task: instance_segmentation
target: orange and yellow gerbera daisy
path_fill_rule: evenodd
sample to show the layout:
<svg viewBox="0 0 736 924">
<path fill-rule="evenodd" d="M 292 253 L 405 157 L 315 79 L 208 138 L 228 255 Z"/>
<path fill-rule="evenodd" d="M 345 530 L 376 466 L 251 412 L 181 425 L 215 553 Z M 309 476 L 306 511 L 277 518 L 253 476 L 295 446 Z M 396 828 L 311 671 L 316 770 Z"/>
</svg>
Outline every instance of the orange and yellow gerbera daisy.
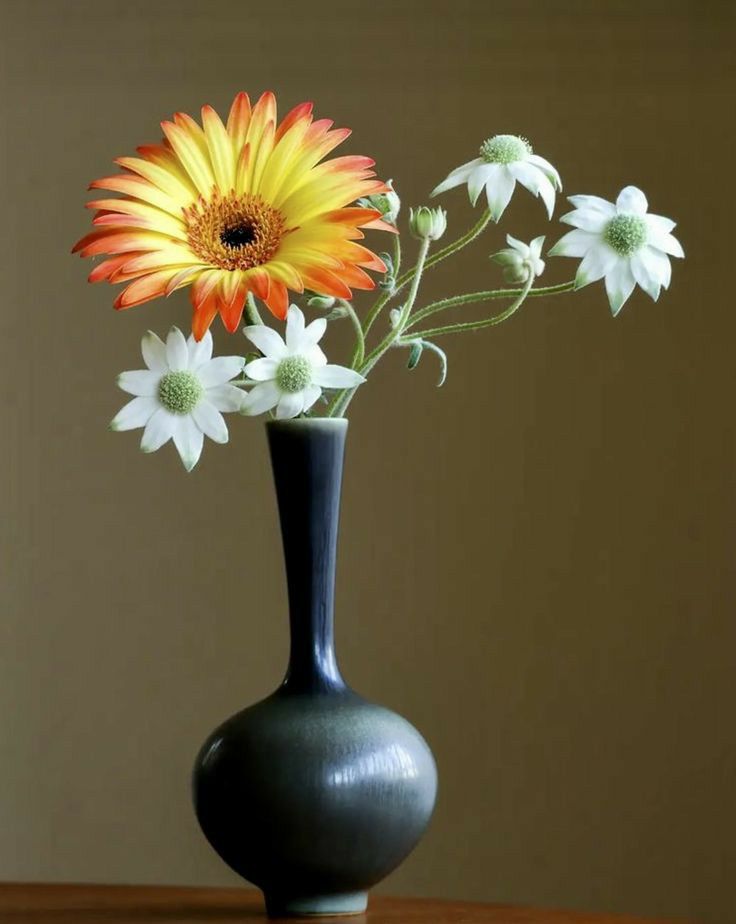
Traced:
<svg viewBox="0 0 736 924">
<path fill-rule="evenodd" d="M 94 181 L 89 188 L 121 192 L 122 198 L 101 198 L 87 203 L 95 211 L 94 230 L 73 247 L 83 256 L 110 255 L 88 276 L 90 281 L 128 282 L 113 304 L 122 310 L 190 285 L 193 312 L 192 331 L 200 340 L 218 312 L 228 332 L 237 330 L 248 292 L 260 298 L 277 318 L 285 318 L 289 302 L 288 289 L 351 299 L 351 288 L 372 289 L 376 284 L 364 270 L 386 271 L 382 260 L 356 241 L 364 237 L 360 227 L 395 231 L 373 208 L 349 207 L 357 198 L 389 190 L 372 172 L 373 160 L 363 156 L 345 156 L 322 162 L 324 157 L 351 134 L 348 129 L 333 129 L 331 120 L 312 121 L 312 103 L 299 104 L 277 125 L 276 101 L 272 92 L 264 93 L 253 108 L 246 93 L 237 94 L 225 125 L 210 105 L 202 108 L 202 127 L 188 115 L 179 113 L 161 125 L 165 136 L 161 144 L 138 147 L 138 157 L 121 157 L 115 161 L 125 172 Z"/>
</svg>

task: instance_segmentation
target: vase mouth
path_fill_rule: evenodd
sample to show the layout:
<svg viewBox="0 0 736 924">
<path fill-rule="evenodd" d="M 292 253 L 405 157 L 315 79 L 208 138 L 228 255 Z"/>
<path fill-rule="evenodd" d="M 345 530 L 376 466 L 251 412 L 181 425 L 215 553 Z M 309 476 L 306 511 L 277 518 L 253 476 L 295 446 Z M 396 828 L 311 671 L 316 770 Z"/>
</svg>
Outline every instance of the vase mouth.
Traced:
<svg viewBox="0 0 736 924">
<path fill-rule="evenodd" d="M 267 420 L 265 424 L 267 428 L 272 429 L 298 430 L 299 429 L 332 431 L 337 430 L 344 430 L 348 424 L 348 419 L 344 417 L 336 417 L 332 418 L 324 417 L 309 418 L 304 417 L 279 420 L 275 419 Z"/>
</svg>

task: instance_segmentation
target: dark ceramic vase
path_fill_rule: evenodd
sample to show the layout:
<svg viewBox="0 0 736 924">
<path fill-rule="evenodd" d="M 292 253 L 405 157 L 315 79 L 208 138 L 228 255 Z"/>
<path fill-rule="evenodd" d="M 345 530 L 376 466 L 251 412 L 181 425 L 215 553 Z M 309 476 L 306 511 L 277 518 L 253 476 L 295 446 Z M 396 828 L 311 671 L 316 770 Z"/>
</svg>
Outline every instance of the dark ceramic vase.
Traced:
<svg viewBox="0 0 736 924">
<path fill-rule="evenodd" d="M 353 914 L 365 910 L 368 889 L 387 875 L 409 854 L 427 827 L 436 798 L 436 769 L 432 754 L 422 737 L 407 721 L 387 709 L 366 702 L 346 685 L 337 667 L 333 639 L 333 602 L 340 489 L 347 422 L 343 419 L 302 419 L 267 423 L 285 552 L 290 614 L 291 650 L 288 671 L 282 685 L 269 697 L 231 717 L 211 734 L 196 759 L 193 782 L 195 810 L 203 831 L 213 848 L 234 871 L 263 890 L 269 915 Z"/>
</svg>

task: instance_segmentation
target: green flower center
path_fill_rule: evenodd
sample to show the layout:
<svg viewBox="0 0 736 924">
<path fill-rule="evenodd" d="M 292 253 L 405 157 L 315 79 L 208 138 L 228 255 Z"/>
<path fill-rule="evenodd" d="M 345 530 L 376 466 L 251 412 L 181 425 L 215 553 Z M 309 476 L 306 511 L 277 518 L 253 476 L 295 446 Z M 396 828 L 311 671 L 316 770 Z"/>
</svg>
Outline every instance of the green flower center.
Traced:
<svg viewBox="0 0 736 924">
<path fill-rule="evenodd" d="M 483 142 L 480 148 L 480 156 L 486 163 L 505 164 L 523 160 L 533 152 L 530 143 L 524 138 L 520 136 L 501 134 L 492 137 Z"/>
<path fill-rule="evenodd" d="M 297 355 L 283 358 L 277 367 L 275 379 L 277 385 L 282 392 L 295 393 L 301 391 L 311 383 L 312 375 L 312 368 L 309 360 L 302 356 Z"/>
<path fill-rule="evenodd" d="M 183 415 L 189 414 L 197 404 L 202 396 L 204 390 L 199 378 L 190 371 L 172 371 L 164 375 L 159 382 L 158 395 L 159 401 L 165 409 L 172 413 Z"/>
<path fill-rule="evenodd" d="M 603 235 L 605 241 L 619 254 L 623 256 L 631 256 L 645 244 L 647 239 L 647 229 L 645 220 L 640 216 L 629 214 L 618 214 L 609 221 L 604 230 Z"/>
</svg>

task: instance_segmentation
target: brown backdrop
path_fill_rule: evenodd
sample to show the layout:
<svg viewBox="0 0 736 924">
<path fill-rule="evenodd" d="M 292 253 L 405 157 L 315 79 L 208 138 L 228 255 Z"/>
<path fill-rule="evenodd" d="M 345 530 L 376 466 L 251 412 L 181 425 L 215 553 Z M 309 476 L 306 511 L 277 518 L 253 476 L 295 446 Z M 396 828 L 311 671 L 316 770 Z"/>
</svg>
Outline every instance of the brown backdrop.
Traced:
<svg viewBox="0 0 736 924">
<path fill-rule="evenodd" d="M 303 3 L 2 0 L 2 487 L 3 496 L 0 658 L 0 877 L 221 884 L 232 879 L 199 836 L 189 806 L 188 771 L 199 742 L 220 719 L 270 690 L 283 670 L 286 644 L 282 563 L 262 426 L 235 419 L 230 447 L 207 446 L 200 468 L 187 477 L 170 447 L 152 458 L 138 454 L 136 435 L 110 435 L 105 424 L 124 400 L 113 384 L 118 370 L 138 366 L 141 331 L 189 321 L 186 295 L 116 315 L 110 289 L 85 285 L 87 268 L 67 253 L 87 227 L 84 186 L 139 142 L 156 140 L 158 120 L 209 101 L 223 111 L 236 90 L 277 90 L 283 111 L 304 98 L 355 132 L 345 151 L 374 154 L 383 175 L 394 177 L 406 204 L 419 204 L 449 168 L 471 157 L 484 136 L 521 131 L 562 170 L 567 191 L 613 195 L 631 181 L 646 189 L 653 211 L 676 217 L 688 260 L 675 266 L 673 288 L 655 305 L 639 292 L 613 322 L 600 284 L 575 297 L 533 303 L 501 330 L 444 342 L 451 358 L 448 384 L 438 392 L 431 357 L 411 374 L 394 354 L 354 404 L 344 499 L 339 588 L 339 647 L 344 670 L 358 690 L 403 712 L 426 733 L 438 756 L 443 781 L 436 818 L 425 842 L 384 887 L 395 892 L 603 909 L 702 915 L 703 921 L 731 921 L 734 865 L 734 511 L 733 344 L 736 322 L 731 300 L 734 4 L 709 2 L 445 2 Z M 427 278 L 426 299 L 489 284 L 499 276 L 485 258 L 502 240 L 496 230 L 469 256 Z M 562 231 L 523 190 L 510 206 L 504 230 L 525 238 Z M 462 190 L 446 196 L 453 235 L 474 218 Z M 568 279 L 576 263 L 553 258 L 546 279 Z M 346 331 L 333 331 L 329 344 L 336 355 Z M 218 350 L 233 346 L 218 326 Z"/>
</svg>

